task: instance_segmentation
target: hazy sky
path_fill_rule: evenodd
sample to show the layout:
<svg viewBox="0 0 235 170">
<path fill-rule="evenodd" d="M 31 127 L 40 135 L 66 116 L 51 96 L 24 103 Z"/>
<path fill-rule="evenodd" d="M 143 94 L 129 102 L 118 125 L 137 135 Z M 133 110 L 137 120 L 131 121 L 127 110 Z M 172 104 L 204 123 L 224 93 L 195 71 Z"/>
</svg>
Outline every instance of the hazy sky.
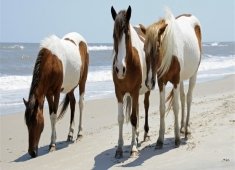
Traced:
<svg viewBox="0 0 235 170">
<path fill-rule="evenodd" d="M 127 9 L 128 5 L 131 5 L 132 9 L 131 23 L 134 25 L 141 23 L 145 25 L 148 25 L 156 21 L 164 15 L 164 7 L 167 6 L 171 9 L 174 15 L 178 15 L 184 13 L 191 13 L 198 17 L 202 25 L 203 39 L 204 42 L 213 41 L 235 41 L 235 0 L 0 0 L 0 42 L 40 42 L 43 38 L 52 34 L 56 34 L 60 37 L 69 32 L 75 31 L 83 35 L 89 43 L 97 43 L 112 42 L 113 21 L 111 15 L 110 8 L 113 5 L 117 12 L 122 9 Z"/>
</svg>

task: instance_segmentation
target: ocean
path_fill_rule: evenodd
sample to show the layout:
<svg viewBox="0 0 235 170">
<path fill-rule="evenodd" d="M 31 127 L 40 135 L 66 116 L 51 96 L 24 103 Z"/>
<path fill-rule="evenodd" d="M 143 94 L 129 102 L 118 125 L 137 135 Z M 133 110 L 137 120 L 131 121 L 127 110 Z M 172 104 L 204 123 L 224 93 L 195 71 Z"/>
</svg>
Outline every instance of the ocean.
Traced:
<svg viewBox="0 0 235 170">
<path fill-rule="evenodd" d="M 22 98 L 28 99 L 29 89 L 31 84 L 33 68 L 39 49 L 39 43 L 0 43 L 0 115 L 13 113 L 24 112 L 25 108 Z M 104 43 L 97 44 L 89 44 L 90 63 L 85 95 L 85 100 L 101 99 L 102 98 L 114 97 L 114 86 L 112 80 L 112 51 L 113 47 L 112 44 Z M 203 54 L 201 63 L 199 69 L 197 82 L 199 83 L 221 78 L 227 75 L 235 74 L 235 42 L 209 42 L 207 43 L 203 43 Z M 74 92 L 78 102 L 79 94 L 78 87 Z M 61 101 L 64 96 L 65 95 L 61 95 Z"/>
</svg>

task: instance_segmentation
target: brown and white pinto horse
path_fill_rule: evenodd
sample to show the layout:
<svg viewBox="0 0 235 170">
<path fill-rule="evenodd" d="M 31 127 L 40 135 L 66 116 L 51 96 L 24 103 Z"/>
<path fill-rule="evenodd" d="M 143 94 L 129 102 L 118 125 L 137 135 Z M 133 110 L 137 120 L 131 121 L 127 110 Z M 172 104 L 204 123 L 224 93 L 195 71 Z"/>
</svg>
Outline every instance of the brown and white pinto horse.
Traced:
<svg viewBox="0 0 235 170">
<path fill-rule="evenodd" d="M 145 131 L 144 140 L 148 135 L 149 128 L 148 123 L 148 118 L 149 98 L 150 92 L 144 83 L 146 74 L 145 54 L 143 49 L 144 45 L 144 38 L 137 34 L 137 29 L 141 32 L 140 28 L 134 28 L 129 22 L 131 15 L 131 7 L 129 6 L 126 12 L 124 9 L 117 14 L 114 8 L 111 8 L 111 13 L 114 21 L 114 29 L 113 33 L 114 45 L 113 73 L 113 80 L 115 88 L 115 92 L 118 104 L 118 113 L 119 133 L 118 146 L 115 157 L 120 159 L 123 155 L 123 151 L 122 148 L 124 143 L 123 138 L 124 108 L 126 108 L 127 119 L 129 118 L 131 119 L 132 129 L 131 156 L 137 156 L 138 154 L 136 136 L 136 134 L 138 138 L 139 107 L 138 106 L 139 94 L 145 94 L 144 104 L 145 106 L 145 123 L 144 127 Z"/>
<path fill-rule="evenodd" d="M 190 110 L 192 99 L 192 94 L 194 86 L 195 86 L 197 73 L 201 58 L 201 30 L 199 21 L 194 15 L 182 15 L 176 18 L 173 15 L 170 10 L 166 10 L 166 17 L 158 22 L 153 24 L 146 29 L 142 26 L 142 31 L 146 33 L 146 37 L 144 49 L 145 50 L 147 66 L 147 73 L 146 84 L 150 90 L 155 87 L 156 75 L 160 93 L 160 124 L 159 137 L 156 144 L 156 148 L 162 148 L 164 139 L 165 129 L 165 87 L 168 81 L 173 84 L 173 89 L 168 97 L 171 102 L 170 106 L 173 106 L 173 110 L 175 117 L 175 123 L 174 127 L 175 131 L 175 144 L 178 148 L 180 144 L 180 133 L 178 121 L 179 104 L 178 99 L 180 90 L 181 105 L 182 107 L 181 132 L 185 131 L 186 139 L 189 132 L 189 124 Z M 189 80 L 189 87 L 187 95 L 187 113 L 186 124 L 184 124 L 184 119 L 185 97 L 183 80 Z"/>
<path fill-rule="evenodd" d="M 24 100 L 26 108 L 25 113 L 25 119 L 28 129 L 29 141 L 28 152 L 32 157 L 36 157 L 38 153 L 38 147 L 40 136 L 44 127 L 43 109 L 45 97 L 46 97 L 48 102 L 50 115 L 52 132 L 51 136 L 50 151 L 55 150 L 56 142 L 56 126 L 58 105 L 60 96 L 60 92 L 66 93 L 62 111 L 59 117 L 62 117 L 69 103 L 71 108 L 71 116 L 70 127 L 68 136 L 68 140 L 72 140 L 74 128 L 74 121 L 75 103 L 74 90 L 79 84 L 80 100 L 79 98 L 80 115 L 78 137 L 82 134 L 82 119 L 84 100 L 85 85 L 87 76 L 89 60 L 89 56 L 86 42 L 82 36 L 77 33 L 69 33 L 61 39 L 54 35 L 49 37 L 42 41 L 41 46 L 34 68 L 32 81 L 28 101 Z"/>
</svg>

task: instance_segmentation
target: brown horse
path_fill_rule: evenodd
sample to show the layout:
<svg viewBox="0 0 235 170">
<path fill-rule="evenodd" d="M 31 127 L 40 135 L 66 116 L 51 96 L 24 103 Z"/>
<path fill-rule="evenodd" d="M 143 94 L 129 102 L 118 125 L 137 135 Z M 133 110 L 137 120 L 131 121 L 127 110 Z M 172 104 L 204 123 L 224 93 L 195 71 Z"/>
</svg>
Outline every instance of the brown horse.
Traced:
<svg viewBox="0 0 235 170">
<path fill-rule="evenodd" d="M 173 89 L 167 99 L 171 101 L 169 109 L 173 104 L 173 110 L 175 117 L 175 144 L 177 148 L 180 144 L 180 133 L 178 120 L 179 104 L 178 100 L 180 91 L 180 96 L 182 109 L 181 132 L 184 132 L 186 139 L 189 132 L 189 121 L 192 98 L 193 87 L 195 86 L 197 73 L 201 58 L 201 30 L 199 20 L 194 16 L 189 14 L 180 16 L 175 18 L 169 9 L 168 11 L 167 9 L 165 18 L 153 24 L 146 29 L 142 27 L 142 31 L 146 33 L 145 47 L 144 48 L 146 56 L 147 68 L 146 84 L 150 90 L 155 87 L 156 79 L 157 74 L 157 81 L 160 93 L 160 124 L 159 137 L 156 144 L 156 148 L 162 148 L 164 139 L 165 129 L 165 87 L 167 82 L 171 82 L 173 86 Z M 186 124 L 184 123 L 185 97 L 183 80 L 189 80 L 189 87 L 187 95 L 187 113 Z"/>
<path fill-rule="evenodd" d="M 123 140 L 123 133 L 124 113 L 123 105 L 125 105 L 127 117 L 131 119 L 132 129 L 131 156 L 137 156 L 138 154 L 136 136 L 138 137 L 139 107 L 138 106 L 139 94 L 145 94 L 144 104 L 145 108 L 145 123 L 144 127 L 145 133 L 144 138 L 145 140 L 148 135 L 149 128 L 148 121 L 149 97 L 150 93 L 144 82 L 145 81 L 146 71 L 145 54 L 143 48 L 145 43 L 141 40 L 144 40 L 143 34 L 137 34 L 141 32 L 140 28 L 135 28 L 140 31 L 135 30 L 133 26 L 129 23 L 131 15 L 131 7 L 129 6 L 126 12 L 124 9 L 117 14 L 114 8 L 111 8 L 111 13 L 114 21 L 114 29 L 113 33 L 114 45 L 113 75 L 113 80 L 115 88 L 115 92 L 118 104 L 118 113 L 119 133 L 118 146 L 115 157 L 120 159 L 123 155 L 123 151 L 122 149 L 124 141 Z"/>
<path fill-rule="evenodd" d="M 66 93 L 61 113 L 59 117 L 61 118 L 70 102 L 71 114 L 70 127 L 68 136 L 68 140 L 72 140 L 74 128 L 74 123 L 75 101 L 74 90 L 79 84 L 80 100 L 79 98 L 80 117 L 78 137 L 82 135 L 82 119 L 84 100 L 85 85 L 87 77 L 89 58 L 86 42 L 82 36 L 77 33 L 70 33 L 65 35 L 63 39 L 53 36 L 46 38 L 41 44 L 41 48 L 38 54 L 34 68 L 32 81 L 28 101 L 23 99 L 26 107 L 25 114 L 25 119 L 28 129 L 29 141 L 28 152 L 33 158 L 37 156 L 39 140 L 44 127 L 43 109 L 45 97 L 46 97 L 48 102 L 50 115 L 52 132 L 51 137 L 51 141 L 49 149 L 51 151 L 55 150 L 56 142 L 56 129 L 57 113 L 60 95 L 60 92 Z"/>
</svg>

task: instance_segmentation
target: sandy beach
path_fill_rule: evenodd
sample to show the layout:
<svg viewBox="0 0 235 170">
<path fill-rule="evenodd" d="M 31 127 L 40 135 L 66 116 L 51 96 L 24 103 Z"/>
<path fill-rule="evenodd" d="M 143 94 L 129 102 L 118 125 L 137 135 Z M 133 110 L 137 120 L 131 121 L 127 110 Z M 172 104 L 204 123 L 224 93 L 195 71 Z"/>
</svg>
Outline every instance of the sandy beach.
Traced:
<svg viewBox="0 0 235 170">
<path fill-rule="evenodd" d="M 114 159 L 118 136 L 117 109 L 116 98 L 98 100 L 86 101 L 85 106 L 83 124 L 85 133 L 83 138 L 79 141 L 72 143 L 66 142 L 69 125 L 69 121 L 70 115 L 68 110 L 65 116 L 61 121 L 57 123 L 57 151 L 48 154 L 48 144 L 50 143 L 51 127 L 47 108 L 44 112 L 45 126 L 39 144 L 39 155 L 36 159 L 31 159 L 27 152 L 28 146 L 28 135 L 27 128 L 24 121 L 24 113 L 5 115 L 0 116 L 0 132 L 1 136 L 0 141 L 1 146 L 0 165 L 0 169 L 4 170 L 15 169 L 19 170 L 36 169 L 44 170 L 49 169 L 92 169 L 96 170 L 115 169 L 124 169 L 128 168 L 135 169 L 156 169 L 165 170 L 178 169 L 185 170 L 196 169 L 200 170 L 205 169 L 235 169 L 235 74 L 221 79 L 197 84 L 194 91 L 194 95 L 191 112 L 191 126 L 192 134 L 187 141 L 181 135 L 181 145 L 178 149 L 174 147 L 174 118 L 172 110 L 166 118 L 166 131 L 163 149 L 159 150 L 154 149 L 156 141 L 158 137 L 159 125 L 159 94 L 156 90 L 151 93 L 149 117 L 150 133 L 150 141 L 142 142 L 144 133 L 143 127 L 144 121 L 144 116 L 143 97 L 140 98 L 140 134 L 139 138 L 140 142 L 139 150 L 140 154 L 138 158 L 130 158 L 129 154 L 131 139 L 131 124 L 124 124 L 124 159 Z M 77 105 L 75 120 L 75 134 L 77 133 L 78 119 L 78 107 Z"/>
</svg>

